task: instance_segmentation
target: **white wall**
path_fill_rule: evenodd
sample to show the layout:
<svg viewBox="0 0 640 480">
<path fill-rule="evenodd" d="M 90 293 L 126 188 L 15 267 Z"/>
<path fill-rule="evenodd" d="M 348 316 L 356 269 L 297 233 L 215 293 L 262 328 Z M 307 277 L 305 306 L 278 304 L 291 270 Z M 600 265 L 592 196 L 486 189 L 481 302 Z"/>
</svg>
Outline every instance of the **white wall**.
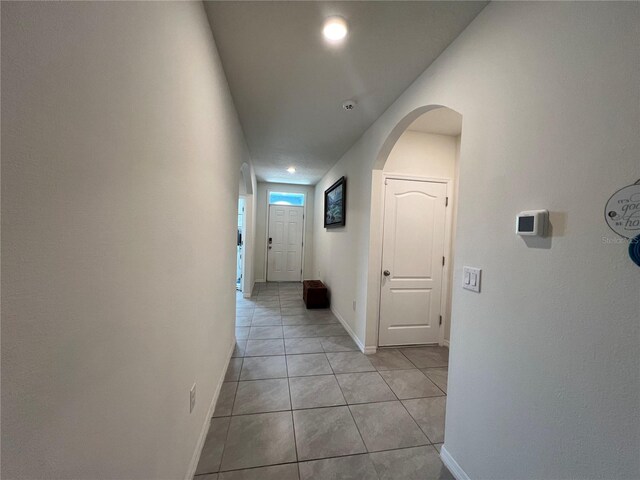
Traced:
<svg viewBox="0 0 640 480">
<path fill-rule="evenodd" d="M 377 158 L 426 105 L 446 105 L 464 116 L 460 158 L 460 182 L 454 284 L 460 284 L 462 264 L 483 267 L 483 293 L 454 290 L 445 448 L 472 479 L 640 478 L 640 377 L 638 268 L 629 261 L 624 244 L 606 244 L 602 237 L 616 238 L 603 221 L 603 205 L 614 191 L 639 179 L 640 65 L 637 60 L 640 19 L 640 3 L 498 2 L 490 4 L 425 73 L 384 113 L 316 186 L 317 196 L 341 175 L 348 175 L 347 226 L 339 231 L 316 230 L 316 265 L 326 265 L 323 279 L 332 288 L 333 300 L 360 338 L 369 344 L 375 337 L 375 325 L 367 324 L 367 315 L 376 306 L 368 286 L 380 274 L 369 267 L 370 219 L 378 213 L 372 191 L 373 169 L 384 166 L 384 158 Z M 532 208 L 549 208 L 554 235 L 534 249 L 513 233 L 515 213 Z M 348 311 L 353 298 L 359 300 L 356 312 Z"/>
<path fill-rule="evenodd" d="M 449 264 L 451 268 L 451 273 L 450 277 L 451 287 L 449 294 L 448 316 L 448 320 L 445 324 L 444 338 L 450 343 L 451 333 L 451 313 L 453 298 L 453 291 L 455 291 L 453 274 L 454 272 L 456 252 L 456 240 L 458 220 L 459 200 L 460 159 L 461 136 L 456 136 L 455 169 L 454 176 L 455 180 L 454 185 L 452 217 L 451 224 L 451 237 L 452 239 L 450 255 L 452 260 Z"/>
<path fill-rule="evenodd" d="M 457 183 L 457 160 L 459 137 L 406 130 L 398 139 L 390 153 L 383 169 L 385 173 L 409 175 L 435 179 L 443 179 L 450 180 L 447 195 L 449 199 L 447 219 L 447 227 L 448 250 L 446 254 L 452 259 L 452 245 L 455 239 L 452 223 L 457 207 L 456 187 Z M 443 336 L 446 341 L 450 341 L 450 322 L 452 279 L 452 270 L 449 264 L 444 267 L 443 286 L 443 303 L 442 308 L 443 326 Z M 379 230 L 371 234 L 382 236 L 382 222 L 378 222 Z M 379 185 L 381 195 L 384 188 L 381 181 Z M 382 250 L 378 250 L 378 256 L 382 256 Z"/>
<path fill-rule="evenodd" d="M 249 158 L 202 4 L 191 2 L 2 2 L 2 478 L 173 479 L 186 477 L 232 344 L 234 323 L 235 224 L 240 165 Z M 197 382 L 197 399 L 195 411 L 189 415 L 189 389 Z"/>
<path fill-rule="evenodd" d="M 256 281 L 265 281 L 266 275 L 267 220 L 268 214 L 268 201 L 267 194 L 268 190 L 281 192 L 294 193 L 302 193 L 306 194 L 306 224 L 304 235 L 304 256 L 303 279 L 310 279 L 315 278 L 313 265 L 314 255 L 314 237 L 313 233 L 314 223 L 314 196 L 315 190 L 314 186 L 262 182 L 258 182 L 257 186 L 256 227 L 255 270 L 255 275 Z"/>
<path fill-rule="evenodd" d="M 452 180 L 455 178 L 456 139 L 457 137 L 406 130 L 399 138 L 392 150 L 384 166 L 383 171 L 393 173 L 397 173 Z"/>
</svg>

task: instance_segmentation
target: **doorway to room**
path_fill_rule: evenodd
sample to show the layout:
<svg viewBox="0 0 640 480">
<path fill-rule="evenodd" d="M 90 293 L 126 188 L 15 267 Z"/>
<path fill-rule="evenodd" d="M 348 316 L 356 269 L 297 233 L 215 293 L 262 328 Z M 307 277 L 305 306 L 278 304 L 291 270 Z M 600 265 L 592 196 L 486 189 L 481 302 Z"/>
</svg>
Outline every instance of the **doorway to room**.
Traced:
<svg viewBox="0 0 640 480">
<path fill-rule="evenodd" d="M 380 264 L 378 346 L 449 344 L 454 228 L 457 211 L 457 184 L 462 118 L 457 112 L 445 107 L 438 107 L 415 115 L 397 135 L 377 177 L 380 212 Z"/>
<path fill-rule="evenodd" d="M 244 254 L 245 232 L 246 232 L 245 199 L 240 196 L 238 203 L 237 241 L 237 262 L 236 285 L 236 290 L 241 292 L 243 291 L 244 275 L 243 276 L 244 268 Z"/>
<path fill-rule="evenodd" d="M 255 210 L 254 177 L 249 164 L 243 163 L 240 169 L 238 192 L 238 199 L 236 243 L 236 264 L 235 285 L 239 298 L 251 296 L 254 284 L 253 258 L 255 250 L 254 246 L 255 242 Z"/>
</svg>

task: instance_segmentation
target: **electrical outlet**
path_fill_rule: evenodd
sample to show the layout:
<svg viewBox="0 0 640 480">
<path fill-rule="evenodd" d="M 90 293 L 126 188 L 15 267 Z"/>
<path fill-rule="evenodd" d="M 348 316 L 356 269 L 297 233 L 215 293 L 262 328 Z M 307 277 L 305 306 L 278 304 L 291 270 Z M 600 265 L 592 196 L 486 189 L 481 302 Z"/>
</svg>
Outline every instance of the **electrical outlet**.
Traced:
<svg viewBox="0 0 640 480">
<path fill-rule="evenodd" d="M 352 305 L 353 311 L 356 311 L 356 300 L 353 300 Z"/>
<path fill-rule="evenodd" d="M 194 383 L 190 391 L 190 408 L 189 412 L 191 413 L 194 410 L 196 401 L 196 384 Z"/>
</svg>

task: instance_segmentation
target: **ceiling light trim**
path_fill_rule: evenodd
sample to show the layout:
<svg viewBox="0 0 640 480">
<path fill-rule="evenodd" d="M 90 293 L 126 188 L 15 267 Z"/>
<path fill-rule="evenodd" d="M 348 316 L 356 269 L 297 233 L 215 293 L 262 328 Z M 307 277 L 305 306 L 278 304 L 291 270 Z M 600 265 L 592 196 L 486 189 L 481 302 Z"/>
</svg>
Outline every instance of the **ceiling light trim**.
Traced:
<svg viewBox="0 0 640 480">
<path fill-rule="evenodd" d="M 324 21 L 322 32 L 323 36 L 328 43 L 334 45 L 342 43 L 348 35 L 348 25 L 346 20 L 340 16 L 331 16 Z"/>
</svg>

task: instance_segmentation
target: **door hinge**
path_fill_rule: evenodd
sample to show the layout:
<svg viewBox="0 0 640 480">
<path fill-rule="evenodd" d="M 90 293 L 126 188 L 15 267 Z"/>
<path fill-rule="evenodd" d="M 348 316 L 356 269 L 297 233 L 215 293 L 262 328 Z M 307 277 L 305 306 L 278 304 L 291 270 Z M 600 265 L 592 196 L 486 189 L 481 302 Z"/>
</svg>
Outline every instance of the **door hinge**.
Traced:
<svg viewBox="0 0 640 480">
<path fill-rule="evenodd" d="M 440 314 L 439 319 L 439 325 L 442 325 L 442 317 Z"/>
<path fill-rule="evenodd" d="M 442 260 L 442 266 L 446 265 L 445 264 L 445 258 L 443 255 Z"/>
<path fill-rule="evenodd" d="M 447 197 L 445 197 L 445 207 L 447 207 L 449 202 L 449 198 Z"/>
</svg>

